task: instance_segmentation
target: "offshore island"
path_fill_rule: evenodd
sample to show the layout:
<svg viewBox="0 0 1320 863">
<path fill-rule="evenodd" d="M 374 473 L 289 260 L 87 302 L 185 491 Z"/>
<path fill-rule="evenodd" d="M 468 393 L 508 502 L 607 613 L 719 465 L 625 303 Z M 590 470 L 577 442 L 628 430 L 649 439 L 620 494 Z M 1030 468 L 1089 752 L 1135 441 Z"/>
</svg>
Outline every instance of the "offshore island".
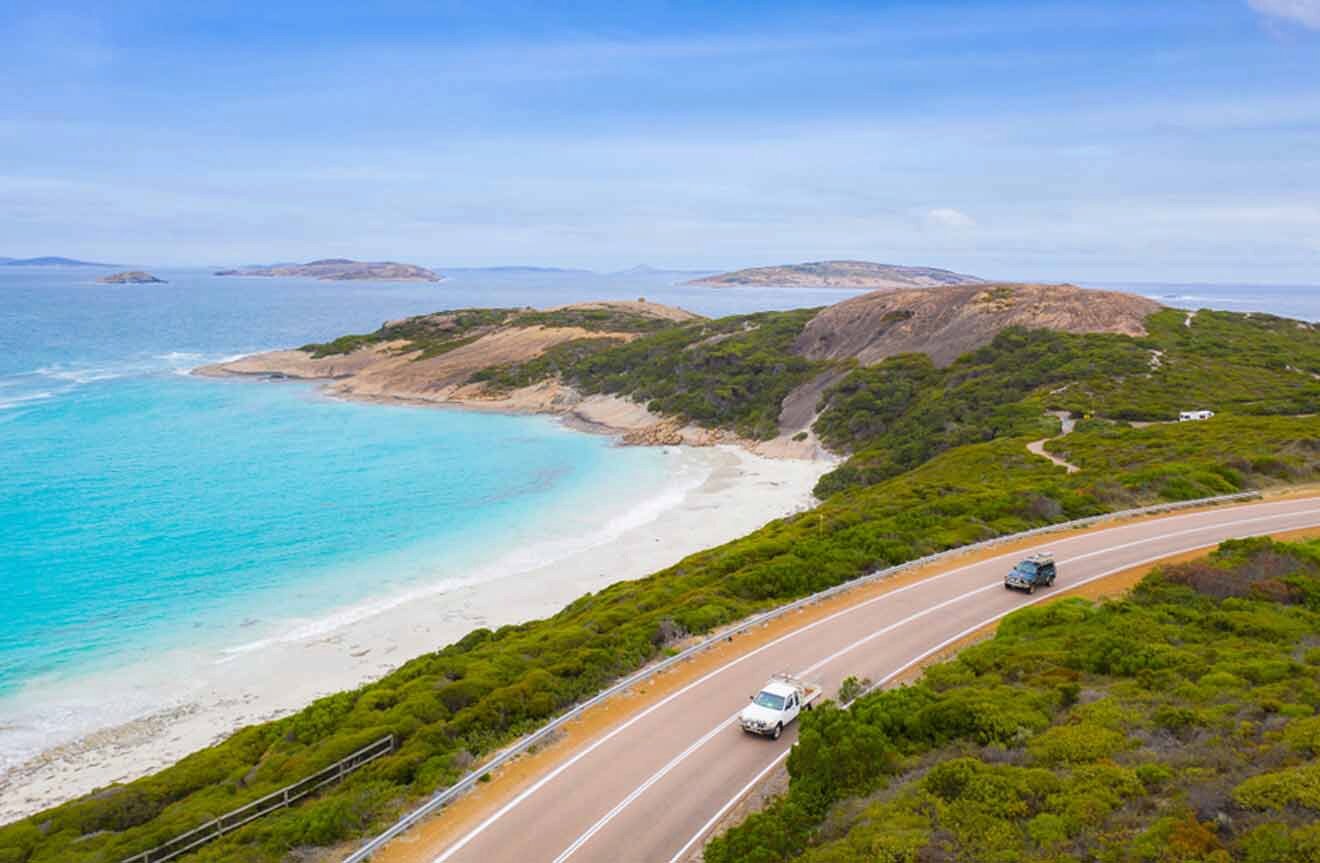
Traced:
<svg viewBox="0 0 1320 863">
<path fill-rule="evenodd" d="M 165 280 L 159 278 L 150 273 L 143 271 L 125 271 L 104 276 L 97 279 L 98 283 L 107 284 L 164 284 Z"/>
<path fill-rule="evenodd" d="M 443 277 L 428 269 L 415 265 L 389 261 L 365 262 L 342 258 L 329 258 L 311 261 L 303 264 L 287 263 L 268 265 L 257 265 L 215 271 L 215 276 L 266 277 L 305 277 L 333 281 L 412 281 L 435 282 L 442 281 Z"/>
</svg>

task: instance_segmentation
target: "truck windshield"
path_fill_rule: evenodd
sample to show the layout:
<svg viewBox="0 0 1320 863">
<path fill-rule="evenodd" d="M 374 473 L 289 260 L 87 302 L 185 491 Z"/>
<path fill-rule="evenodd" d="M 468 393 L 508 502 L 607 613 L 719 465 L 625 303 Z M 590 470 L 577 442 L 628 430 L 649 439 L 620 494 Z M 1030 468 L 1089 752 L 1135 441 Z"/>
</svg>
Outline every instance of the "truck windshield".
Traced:
<svg viewBox="0 0 1320 863">
<path fill-rule="evenodd" d="M 782 710 L 785 704 L 785 697 L 762 690 L 754 699 L 754 703 L 763 707 L 774 710 Z"/>
<path fill-rule="evenodd" d="M 1023 562 L 1016 565 L 1016 570 L 1021 574 L 1029 576 L 1034 575 L 1037 571 L 1037 565 L 1029 562 Z"/>
</svg>

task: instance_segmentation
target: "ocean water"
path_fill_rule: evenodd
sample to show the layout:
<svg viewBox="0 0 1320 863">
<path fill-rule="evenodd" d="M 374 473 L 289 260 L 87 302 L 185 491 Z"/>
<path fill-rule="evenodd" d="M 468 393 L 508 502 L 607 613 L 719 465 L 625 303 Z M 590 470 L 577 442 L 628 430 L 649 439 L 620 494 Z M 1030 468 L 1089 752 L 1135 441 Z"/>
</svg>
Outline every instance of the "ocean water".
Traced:
<svg viewBox="0 0 1320 863">
<path fill-rule="evenodd" d="M 1085 283 L 1084 286 L 1129 292 L 1148 297 L 1168 306 L 1192 310 L 1203 308 L 1237 312 L 1264 312 L 1311 322 L 1320 321 L 1320 285 L 1279 285 L 1164 283 L 1141 282 L 1137 283 Z"/>
<path fill-rule="evenodd" d="M 608 438 L 569 431 L 548 418 L 504 416 L 445 409 L 357 404 L 326 398 L 314 385 L 196 378 L 188 369 L 230 356 L 374 329 L 387 319 L 452 307 L 550 305 L 602 297 L 661 296 L 711 314 L 834 301 L 835 296 L 768 292 L 720 292 L 672 285 L 673 276 L 600 277 L 571 273 L 465 273 L 439 284 L 338 283 L 309 280 L 216 278 L 201 270 L 157 270 L 168 285 L 96 285 L 96 270 L 0 268 L 0 612 L 0 768 L 31 752 L 32 742 L 60 739 L 33 705 L 57 692 L 93 689 L 98 675 L 180 647 L 236 651 L 334 626 L 349 610 L 508 571 L 511 548 L 534 560 L 570 553 L 563 537 L 580 544 L 647 519 L 701 477 L 678 476 L 663 449 L 617 447 Z M 53 712 L 49 724 L 71 719 Z"/>
<path fill-rule="evenodd" d="M 616 447 L 606 438 L 570 432 L 548 419 L 342 402 L 323 397 L 312 385 L 194 378 L 187 370 L 225 357 L 372 330 L 388 319 L 451 307 L 547 305 L 601 298 L 648 298 L 711 315 L 830 304 L 856 292 L 701 288 L 676 283 L 683 277 L 659 272 L 606 276 L 572 272 L 458 271 L 439 285 L 216 278 L 204 270 L 155 270 L 168 285 L 98 286 L 99 271 L 0 267 L 0 612 L 0 768 L 29 752 L 34 740 L 58 741 L 57 729 L 34 727 L 30 692 L 95 687 L 96 675 L 184 645 L 242 652 L 275 639 L 307 636 L 341 621 L 346 610 L 480 577 L 513 548 L 533 557 L 562 553 L 565 535 L 579 541 L 646 519 L 696 477 L 675 476 L 662 449 Z M 1263 311 L 1320 319 L 1320 289 L 1169 285 L 1126 285 L 1170 304 Z M 69 720 L 53 713 L 36 724 Z M 21 714 L 24 734 L 11 731 Z"/>
</svg>

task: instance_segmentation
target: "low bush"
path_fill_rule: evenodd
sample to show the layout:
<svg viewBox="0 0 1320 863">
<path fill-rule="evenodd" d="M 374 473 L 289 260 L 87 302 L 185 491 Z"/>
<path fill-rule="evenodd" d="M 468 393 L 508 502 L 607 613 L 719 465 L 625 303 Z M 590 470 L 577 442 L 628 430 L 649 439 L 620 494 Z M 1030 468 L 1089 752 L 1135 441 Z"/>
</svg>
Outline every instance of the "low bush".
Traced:
<svg viewBox="0 0 1320 863">
<path fill-rule="evenodd" d="M 1320 626 L 1320 606 L 1279 602 L 1244 589 L 1225 597 L 1218 581 L 1188 576 L 1211 568 L 1248 583 L 1262 570 L 1291 583 L 1320 584 L 1320 541 L 1286 544 L 1259 539 L 1226 543 L 1209 559 L 1152 573 L 1127 599 L 1095 605 L 1076 599 L 1022 610 L 1005 619 L 995 637 L 928 671 L 917 683 L 864 696 L 849 711 L 825 708 L 804 717 L 799 747 L 789 758 L 789 792 L 706 847 L 707 863 L 803 861 L 1063 861 L 1311 861 L 1320 843 L 1314 820 L 1320 809 L 1320 766 L 1312 760 L 1317 721 L 1310 716 L 1288 720 L 1280 733 L 1266 732 L 1258 721 L 1263 711 L 1246 690 L 1204 689 L 1207 678 L 1242 679 L 1228 669 L 1271 666 L 1288 669 L 1281 681 L 1296 704 L 1310 711 L 1320 707 L 1320 676 L 1291 659 Z M 1014 740 L 983 733 L 985 723 L 967 715 L 966 704 L 986 714 L 1035 716 Z M 1228 611 L 1276 621 L 1261 630 L 1225 630 L 1221 616 Z M 1077 687 L 1060 692 L 1061 678 Z M 837 779 L 844 761 L 849 780 Z"/>
</svg>

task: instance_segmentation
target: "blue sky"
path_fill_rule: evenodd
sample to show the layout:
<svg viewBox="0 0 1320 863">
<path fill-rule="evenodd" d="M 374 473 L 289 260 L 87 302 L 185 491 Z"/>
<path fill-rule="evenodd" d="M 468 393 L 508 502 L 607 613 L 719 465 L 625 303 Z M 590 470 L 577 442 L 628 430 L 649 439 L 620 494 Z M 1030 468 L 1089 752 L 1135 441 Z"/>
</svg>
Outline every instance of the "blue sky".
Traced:
<svg viewBox="0 0 1320 863">
<path fill-rule="evenodd" d="M 457 266 L 522 263 L 611 268 L 635 265 L 730 267 L 841 257 L 942 266 L 994 277 L 1091 280 L 1320 282 L 1320 0 L 1213 0 L 1053 2 L 443 2 L 307 3 L 41 2 L 7 0 L 0 9 L 0 255 L 59 254 L 146 264 L 227 264 L 341 255 Z"/>
</svg>

